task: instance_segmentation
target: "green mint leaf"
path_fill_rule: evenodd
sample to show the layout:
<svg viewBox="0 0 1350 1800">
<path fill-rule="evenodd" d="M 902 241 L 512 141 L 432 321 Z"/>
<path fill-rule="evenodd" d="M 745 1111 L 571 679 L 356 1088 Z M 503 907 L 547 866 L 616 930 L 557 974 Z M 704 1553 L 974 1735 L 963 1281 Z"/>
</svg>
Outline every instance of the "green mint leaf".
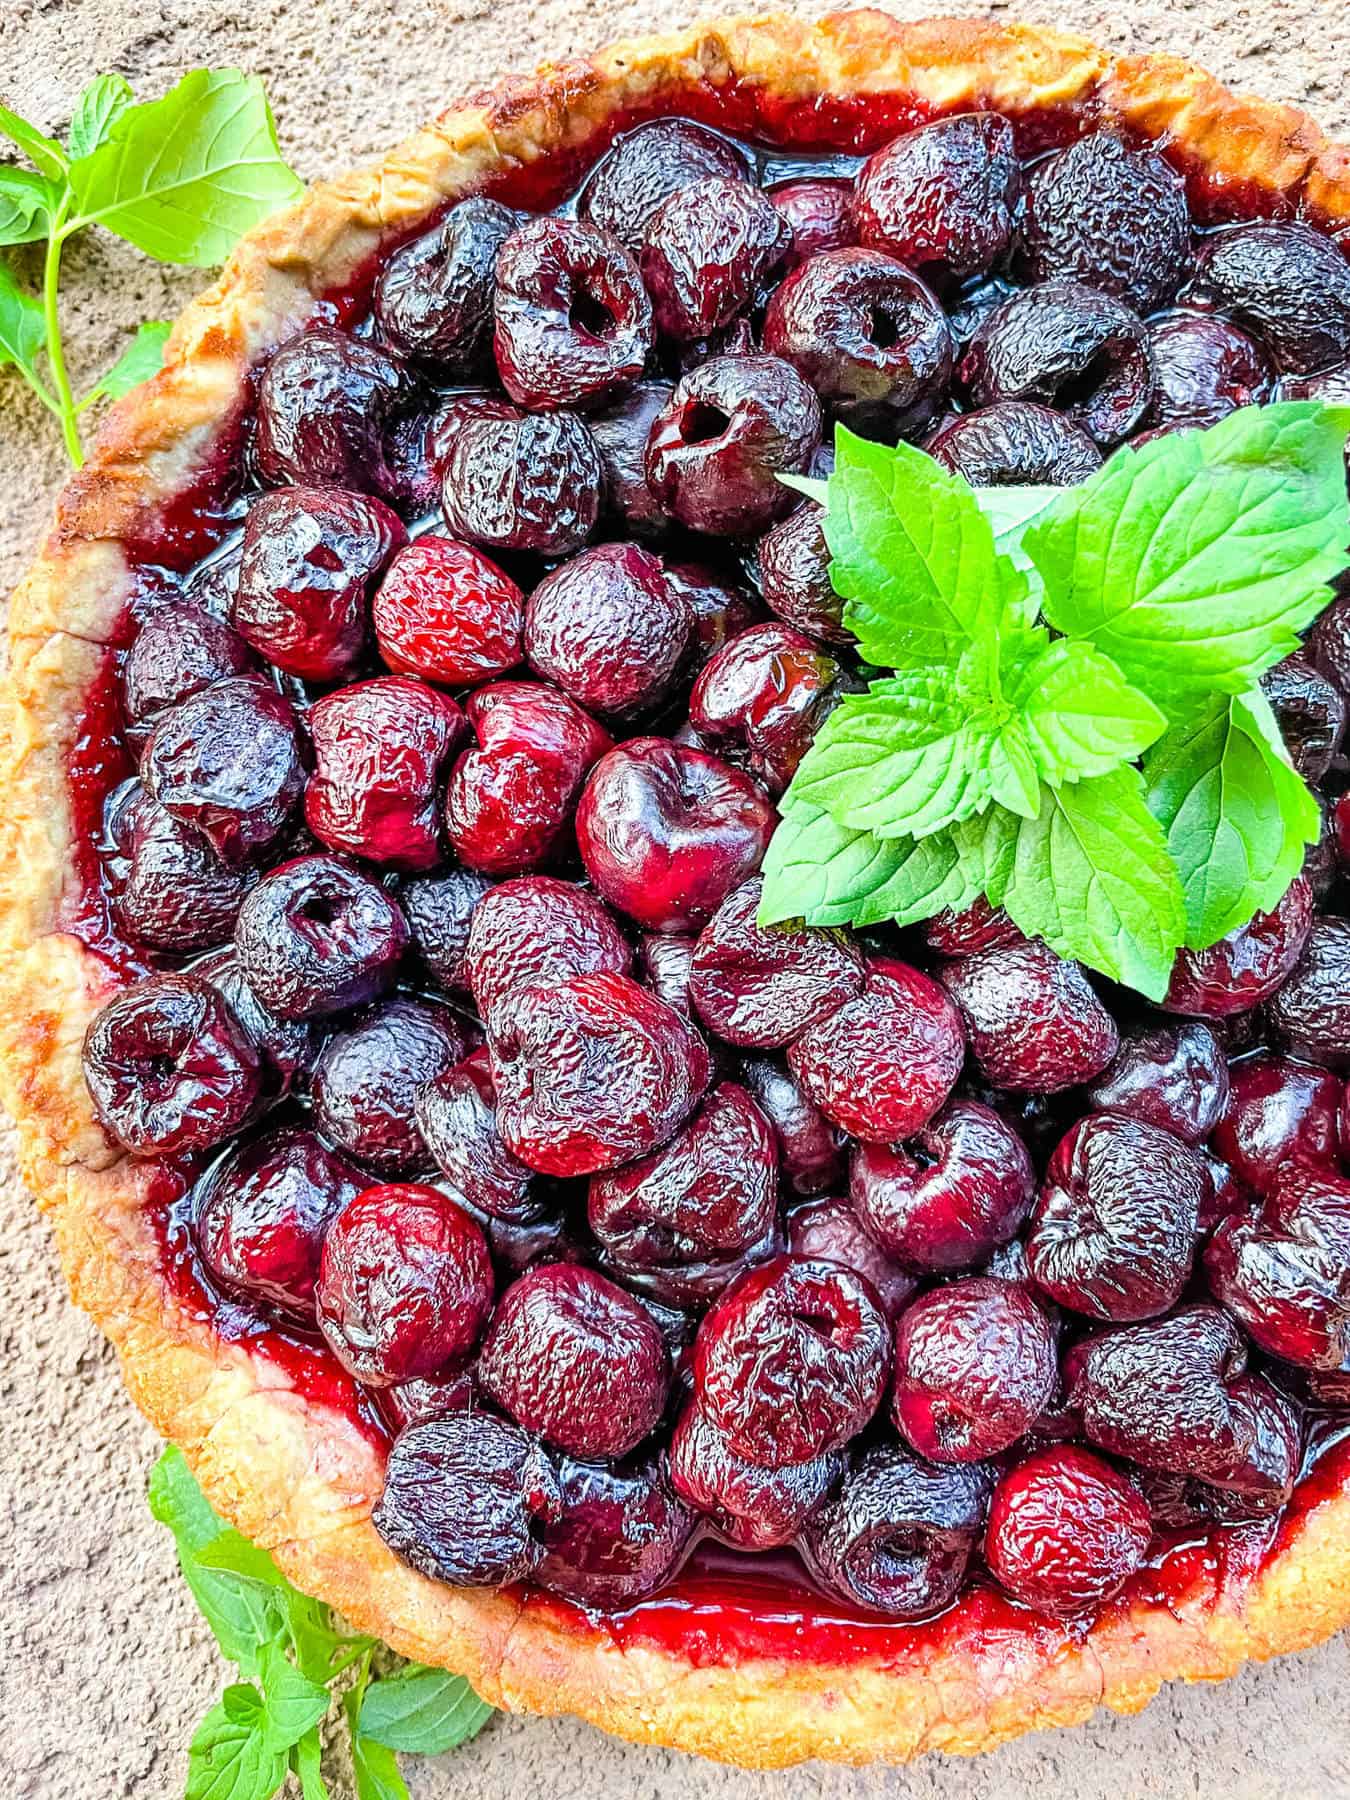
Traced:
<svg viewBox="0 0 1350 1800">
<path fill-rule="evenodd" d="M 1105 773 L 1138 757 L 1166 731 L 1167 719 L 1148 697 L 1129 684 L 1113 662 L 1084 640 L 1057 639 L 1024 665 L 1007 698 L 1019 709 L 1038 772 L 1051 785 Z"/>
<path fill-rule="evenodd" d="M 923 839 L 893 839 L 902 856 L 891 878 L 860 900 L 852 912 L 850 922 L 862 928 L 888 923 L 904 926 L 918 922 L 947 907 L 960 911 L 976 898 L 980 890 L 964 873 L 951 831 L 943 831 Z"/>
<path fill-rule="evenodd" d="M 112 125 L 105 141 L 94 151 L 73 161 L 68 174 L 80 214 L 71 228 L 97 223 L 158 260 L 207 267 L 222 263 L 241 234 L 299 194 L 302 184 L 280 157 L 272 114 L 260 82 L 233 69 L 220 71 L 196 70 L 186 75 L 161 99 L 129 107 Z"/>
<path fill-rule="evenodd" d="M 331 1796 L 322 1774 L 322 1743 L 317 1728 L 313 1728 L 303 1736 L 290 1752 L 290 1763 L 300 1782 L 302 1800 L 331 1800 Z"/>
<path fill-rule="evenodd" d="M 1319 836 L 1319 814 L 1316 801 L 1290 763 L 1265 696 L 1255 688 L 1242 696 L 1211 695 L 1155 745 L 1143 763 L 1148 806 L 1163 830 L 1169 852 L 1179 872 L 1185 906 L 1187 946 L 1205 948 L 1254 916 L 1275 906 L 1302 865 L 1306 846 Z"/>
<path fill-rule="evenodd" d="M 290 1585 L 269 1553 L 255 1545 L 237 1531 L 217 1521 L 219 1528 L 215 1537 L 201 1546 L 195 1554 L 199 1566 L 234 1575 L 269 1588 L 288 1589 Z"/>
<path fill-rule="evenodd" d="M 381 1744 L 354 1731 L 352 1742 L 353 1770 L 358 1800 L 410 1800 L 406 1784 L 400 1772 L 394 1753 Z"/>
<path fill-rule="evenodd" d="M 1044 614 L 1067 636 L 1088 638 L 1117 664 L 1127 679 L 1157 699 L 1183 699 L 1216 690 L 1239 692 L 1298 644 L 1298 634 L 1327 602 L 1326 583 L 1345 567 L 1350 531 L 1344 460 L 1350 412 L 1308 401 L 1240 409 L 1210 429 L 1170 434 L 1140 448 L 1119 450 L 1097 474 L 1070 490 L 1028 531 L 1025 542 L 1045 582 Z"/>
<path fill-rule="evenodd" d="M 863 441 L 841 426 L 837 433 L 835 469 L 828 482 L 824 529 L 831 556 L 831 580 L 846 603 L 844 619 L 868 662 L 895 669 L 950 669 L 973 644 L 990 640 L 997 624 L 997 580 L 993 530 L 967 484 L 906 443 L 890 447 Z"/>
<path fill-rule="evenodd" d="M 206 1714 L 194 1734 L 189 1751 L 189 1768 L 185 1800 L 271 1800 L 287 1779 L 288 1756 L 271 1748 L 265 1743 L 263 1705 L 256 1689 L 246 1685 L 228 1688 L 221 1701 Z"/>
<path fill-rule="evenodd" d="M 758 919 L 763 926 L 803 918 L 808 924 L 829 926 L 846 924 L 852 917 L 856 906 L 895 872 L 904 853 L 904 840 L 882 841 L 868 832 L 851 830 L 825 812 L 789 792 L 780 809 L 780 822 L 772 837 L 762 868 L 764 883 Z"/>
<path fill-rule="evenodd" d="M 188 1469 L 181 1452 L 171 1445 L 163 1452 L 151 1476 L 149 1495 L 152 1514 L 174 1533 L 183 1577 L 224 1655 L 250 1677 L 259 1674 L 267 1648 L 283 1642 L 288 1627 L 274 1598 L 260 1584 L 203 1566 L 198 1554 L 228 1530 L 209 1506 Z"/>
<path fill-rule="evenodd" d="M 989 744 L 998 725 L 986 715 L 971 716 L 971 705 L 959 695 L 949 675 L 933 671 L 909 671 L 891 680 L 875 683 L 866 694 L 847 697 L 825 722 L 794 777 L 793 796 L 825 809 L 851 828 L 872 831 L 882 837 L 921 837 L 979 809 L 990 798 Z"/>
<path fill-rule="evenodd" d="M 787 473 L 781 473 L 777 478 L 779 482 L 813 501 L 823 509 L 828 503 L 828 480 Z"/>
<path fill-rule="evenodd" d="M 162 366 L 164 347 L 172 329 L 171 321 L 150 321 L 140 325 L 130 344 L 99 380 L 86 399 L 86 404 L 97 398 L 118 399 L 157 373 Z"/>
<path fill-rule="evenodd" d="M 46 343 L 46 327 L 41 304 L 17 284 L 5 262 L 0 261 L 0 365 L 12 364 L 24 371 L 33 379 L 37 380 L 37 361 Z"/>
<path fill-rule="evenodd" d="M 1015 869 L 1017 843 L 1023 821 L 1020 816 L 999 806 L 991 806 L 986 813 L 958 823 L 949 830 L 972 897 L 982 892 L 994 907 L 1001 904 Z"/>
<path fill-rule="evenodd" d="M 1024 486 L 974 488 L 977 502 L 992 526 L 997 551 L 1026 571 L 1035 568 L 1024 547 L 1026 533 L 1060 497 L 1063 489 L 1053 486 L 1033 484 Z"/>
<path fill-rule="evenodd" d="M 325 1717 L 331 1700 L 327 1688 L 307 1678 L 274 1646 L 264 1654 L 260 1673 L 264 1696 L 263 1734 L 267 1748 L 287 1752 Z"/>
<path fill-rule="evenodd" d="M 358 1732 L 392 1750 L 424 1754 L 438 1754 L 454 1748 L 478 1734 L 496 1710 L 480 1699 L 466 1680 L 445 1670 L 411 1663 L 394 1674 L 371 1683 L 364 1696 L 358 1722 Z"/>
<path fill-rule="evenodd" d="M 67 165 L 65 156 L 59 143 L 43 134 L 12 110 L 0 105 L 0 134 L 7 138 L 24 153 L 41 174 L 56 182 L 64 181 Z"/>
<path fill-rule="evenodd" d="M 48 235 L 51 216 L 59 203 L 58 192 L 53 183 L 38 173 L 9 165 L 0 165 L 0 245 L 16 245 L 41 241 Z"/>
<path fill-rule="evenodd" d="M 124 76 L 108 72 L 97 77 L 87 85 L 78 98 L 66 138 L 71 158 L 80 158 L 93 152 L 104 142 L 112 126 L 133 103 L 133 91 Z"/>
<path fill-rule="evenodd" d="M 1185 935 L 1181 883 L 1158 824 L 1143 802 L 1143 781 L 1135 768 L 1127 767 L 1056 789 L 1046 788 L 1039 818 L 1020 824 L 1012 875 L 1001 902 L 1015 923 L 1029 936 L 1040 936 L 1062 956 L 1073 958 L 1158 1000 L 1165 994 L 1173 958 Z"/>
</svg>

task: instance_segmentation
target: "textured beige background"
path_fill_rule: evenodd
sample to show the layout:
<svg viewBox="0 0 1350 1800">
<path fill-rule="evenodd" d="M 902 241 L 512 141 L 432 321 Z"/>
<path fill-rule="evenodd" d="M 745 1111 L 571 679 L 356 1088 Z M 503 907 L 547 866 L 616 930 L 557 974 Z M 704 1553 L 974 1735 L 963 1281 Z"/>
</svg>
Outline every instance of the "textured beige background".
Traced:
<svg viewBox="0 0 1350 1800">
<path fill-rule="evenodd" d="M 162 1800 L 181 1794 L 189 1734 L 226 1673 L 177 1576 L 167 1538 L 151 1521 L 141 1495 L 156 1445 L 122 1393 L 110 1355 L 64 1297 L 45 1232 L 15 1179 L 7 1142 L 0 1144 L 0 1645 L 0 1800 Z M 237 63 L 266 77 L 290 161 L 310 177 L 370 155 L 469 86 L 628 31 L 678 22 L 696 2 L 589 6 L 578 0 L 211 0 L 0 0 L 0 97 L 49 130 L 63 129 L 81 82 L 103 69 L 121 70 L 150 98 L 191 65 Z M 1008 1800 L 1033 1793 L 1061 1800 L 1117 1800 L 1138 1795 L 1264 1800 L 1350 1795 L 1350 1635 L 1315 1652 L 1246 1674 L 1224 1688 L 1169 1691 L 1136 1721 L 1105 1719 L 1075 1733 L 1033 1737 L 970 1765 L 933 1757 L 912 1771 L 850 1774 L 817 1766 L 784 1776 L 743 1776 L 668 1753 L 630 1749 L 568 1721 L 497 1720 L 472 1747 L 432 1763 L 407 1759 L 414 1800 L 566 1800 L 583 1795 L 785 1800 L 872 1795 Z M 1349 33 L 1342 0 L 1019 0 L 1013 15 L 1078 29 L 1122 50 L 1179 50 L 1259 93 L 1306 103 L 1329 126 L 1350 135 Z M 69 255 L 65 317 L 76 381 L 107 365 L 139 319 L 171 315 L 199 282 L 191 272 L 167 273 L 103 238 Z M 12 374 L 0 374 L 0 593 L 7 591 L 33 547 L 62 472 L 58 438 Z M 915 17 L 937 6 L 902 2 L 892 9 Z"/>
</svg>

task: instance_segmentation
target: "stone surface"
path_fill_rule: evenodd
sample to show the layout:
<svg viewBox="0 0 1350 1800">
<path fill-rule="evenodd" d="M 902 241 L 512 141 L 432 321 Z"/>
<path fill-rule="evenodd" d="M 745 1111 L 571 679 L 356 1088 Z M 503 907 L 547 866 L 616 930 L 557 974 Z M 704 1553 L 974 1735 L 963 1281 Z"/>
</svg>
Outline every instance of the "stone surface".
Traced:
<svg viewBox="0 0 1350 1800">
<path fill-rule="evenodd" d="M 65 1297 L 47 1233 L 14 1175 L 7 1143 L 0 1169 L 0 1634 L 0 1765 L 5 1793 L 19 1800 L 164 1800 L 182 1793 L 190 1731 L 228 1675 L 177 1574 L 168 1538 L 149 1518 L 142 1489 L 157 1446 L 122 1391 L 111 1355 Z M 64 127 L 80 84 L 98 70 L 120 69 L 150 98 L 194 64 L 238 64 L 266 78 L 288 157 L 308 177 L 369 157 L 455 96 L 510 70 L 684 16 L 685 9 L 645 0 L 598 5 L 572 0 L 438 0 L 435 6 L 382 0 L 283 0 L 249 7 L 232 0 L 0 0 L 0 98 L 50 130 Z M 966 1765 L 935 1756 L 908 1771 L 843 1772 L 814 1767 L 776 1777 L 752 1777 L 666 1752 L 628 1748 L 572 1721 L 497 1720 L 472 1747 L 437 1761 L 406 1760 L 413 1800 L 568 1800 L 571 1795 L 642 1795 L 700 1800 L 906 1795 L 918 1800 L 1008 1800 L 1033 1792 L 1089 1800 L 1142 1796 L 1283 1800 L 1350 1794 L 1350 1741 L 1342 1702 L 1350 1666 L 1350 1638 L 1244 1675 L 1219 1689 L 1169 1690 L 1137 1720 L 1102 1718 L 1075 1732 L 1032 1737 Z M 1071 27 L 1123 51 L 1166 50 L 1192 55 L 1235 84 L 1306 105 L 1343 136 L 1350 125 L 1342 0 L 1026 0 L 994 13 Z M 64 318 L 77 388 L 113 359 L 139 319 L 170 316 L 203 280 L 191 271 L 163 271 L 107 237 L 77 243 L 66 259 Z M 11 371 L 0 372 L 0 591 L 8 591 L 34 547 L 63 470 L 58 435 Z M 914 17 L 931 8 L 905 0 L 891 10 Z M 336 1800 L 351 1800 L 339 1771 L 331 1786 Z M 951 12 L 987 9 L 946 0 Z M 32 276 L 31 251 L 15 259 Z"/>
</svg>

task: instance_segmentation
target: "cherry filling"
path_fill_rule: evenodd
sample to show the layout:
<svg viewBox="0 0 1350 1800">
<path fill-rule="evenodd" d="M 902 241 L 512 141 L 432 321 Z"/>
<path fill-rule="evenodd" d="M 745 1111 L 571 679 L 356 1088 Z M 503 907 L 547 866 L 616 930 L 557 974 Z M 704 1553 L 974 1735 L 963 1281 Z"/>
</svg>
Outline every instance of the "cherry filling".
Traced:
<svg viewBox="0 0 1350 1800">
<path fill-rule="evenodd" d="M 861 679 L 816 509 L 778 478 L 826 471 L 832 425 L 922 440 L 938 461 L 984 485 L 1081 482 L 1116 443 L 1350 379 L 1350 264 L 1313 223 L 1233 220 L 1234 198 L 1066 113 L 1029 126 L 988 111 L 938 120 L 878 99 L 823 109 L 698 88 L 709 121 L 642 118 L 591 166 L 549 158 L 449 211 L 272 356 L 259 377 L 235 545 L 220 474 L 146 536 L 128 647 L 92 696 L 71 773 L 90 881 L 71 918 L 100 954 L 141 975 L 94 1019 L 84 1054 L 90 1094 L 112 1140 L 160 1167 L 152 1212 L 179 1300 L 388 1448 L 376 1529 L 412 1567 L 457 1586 L 530 1582 L 523 1603 L 568 1621 L 603 1612 L 615 1641 L 737 1655 L 922 1656 L 946 1632 L 1023 1633 L 1052 1648 L 1116 1596 L 1171 1602 L 1234 1591 L 1341 1479 L 1350 1360 L 1350 1060 L 1345 601 L 1265 683 L 1291 756 L 1325 801 L 1328 834 L 1281 903 L 1209 950 L 1180 956 L 1163 1011 L 1107 990 L 981 903 L 904 938 L 757 925 L 758 875 L 781 795 L 831 705 Z M 805 168 L 737 135 L 800 150 L 867 152 Z"/>
</svg>

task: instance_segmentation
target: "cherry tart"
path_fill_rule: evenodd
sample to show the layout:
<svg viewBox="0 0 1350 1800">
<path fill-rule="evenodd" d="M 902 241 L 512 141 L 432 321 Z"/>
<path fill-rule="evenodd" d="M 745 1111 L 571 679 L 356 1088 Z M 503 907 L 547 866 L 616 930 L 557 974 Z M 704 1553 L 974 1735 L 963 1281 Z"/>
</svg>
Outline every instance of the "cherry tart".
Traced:
<svg viewBox="0 0 1350 1800">
<path fill-rule="evenodd" d="M 129 1389 L 220 1507 L 300 1584 L 403 1652 L 462 1671 L 497 1705 L 578 1713 L 620 1734 L 759 1766 L 974 1750 L 1317 1640 L 1350 1617 L 1350 1096 L 1344 732 L 1350 594 L 1267 682 L 1293 757 L 1326 802 L 1327 835 L 1275 911 L 1178 966 L 1160 1010 L 1096 982 L 982 904 L 904 935 L 759 926 L 759 872 L 785 788 L 830 708 L 864 678 L 830 576 L 819 510 L 781 478 L 829 473 L 834 426 L 917 444 L 977 485 L 1081 482 L 1119 445 L 1350 380 L 1350 180 L 1315 126 L 1166 57 L 1119 60 L 1049 31 L 857 14 L 702 26 L 542 71 L 447 113 L 379 170 L 320 188 L 245 240 L 219 283 L 178 321 L 163 373 L 115 408 L 12 612 L 0 1031 L 27 1176 L 53 1218 L 72 1292 L 119 1348 Z"/>
</svg>

